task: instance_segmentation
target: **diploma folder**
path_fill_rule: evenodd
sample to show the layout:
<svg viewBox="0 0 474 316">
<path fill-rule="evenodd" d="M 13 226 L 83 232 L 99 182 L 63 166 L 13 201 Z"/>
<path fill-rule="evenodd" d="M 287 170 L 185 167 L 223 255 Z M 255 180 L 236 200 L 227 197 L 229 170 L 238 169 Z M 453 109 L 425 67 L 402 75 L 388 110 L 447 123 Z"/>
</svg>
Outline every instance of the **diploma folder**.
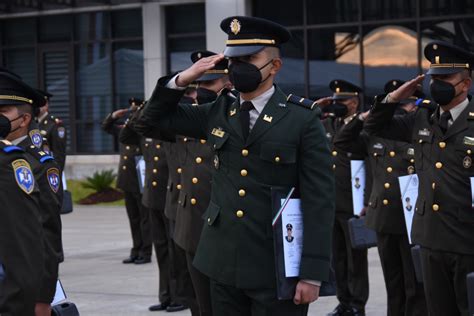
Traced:
<svg viewBox="0 0 474 316">
<path fill-rule="evenodd" d="M 359 218 L 352 218 L 348 220 L 349 233 L 352 246 L 352 248 L 357 249 L 366 249 L 377 246 L 377 239 L 375 231 L 369 228 L 365 224 L 365 217 L 361 217 Z"/>
<path fill-rule="evenodd" d="M 288 199 L 290 190 L 289 188 L 275 187 L 271 187 L 272 201 L 272 206 L 274 222 L 273 227 L 275 265 L 277 289 L 277 298 L 280 300 L 292 300 L 295 294 L 296 286 L 299 280 L 299 277 L 286 277 L 284 249 L 283 247 L 284 239 L 282 225 L 283 225 L 282 216 L 276 217 L 282 206 L 282 200 Z M 329 282 L 322 282 L 320 290 L 320 297 L 325 296 L 332 296 L 336 295 L 335 274 L 331 265 L 330 268 Z"/>
</svg>

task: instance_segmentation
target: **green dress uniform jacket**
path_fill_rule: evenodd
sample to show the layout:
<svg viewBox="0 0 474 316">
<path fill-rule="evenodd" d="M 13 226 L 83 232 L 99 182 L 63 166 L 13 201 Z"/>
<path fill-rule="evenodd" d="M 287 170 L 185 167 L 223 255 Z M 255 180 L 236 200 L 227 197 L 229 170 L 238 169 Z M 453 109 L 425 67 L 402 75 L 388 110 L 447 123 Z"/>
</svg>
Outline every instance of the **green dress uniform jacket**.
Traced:
<svg viewBox="0 0 474 316">
<path fill-rule="evenodd" d="M 474 255 L 474 212 L 472 208 L 472 199 L 470 177 L 474 177 L 474 169 L 472 162 L 474 147 L 474 101 L 470 102 L 466 108 L 443 135 L 439 125 L 439 108 L 434 113 L 426 108 L 419 108 L 416 112 L 401 116 L 392 116 L 398 104 L 381 103 L 380 97 L 375 104 L 366 122 L 366 129 L 369 133 L 392 139 L 413 143 L 415 151 L 415 166 L 419 179 L 419 193 L 415 209 L 412 231 L 412 242 L 432 250 Z"/>
<path fill-rule="evenodd" d="M 124 191 L 135 193 L 140 193 L 140 189 L 137 174 L 135 157 L 142 155 L 140 147 L 136 145 L 125 145 L 120 142 L 119 148 L 120 156 L 117 182 L 116 187 Z M 120 131 L 123 128 L 117 125 L 116 126 L 117 119 L 113 119 L 112 114 L 109 114 L 102 123 L 102 129 L 108 133 L 113 135 L 118 136 Z"/>
<path fill-rule="evenodd" d="M 58 165 L 52 157 L 40 149 L 33 145 L 32 140 L 28 137 L 18 144 L 24 148 L 32 169 L 40 194 L 40 214 L 44 237 L 44 268 L 39 295 L 37 301 L 43 303 L 51 303 L 55 294 L 56 284 L 58 277 L 59 263 L 64 259 L 62 244 L 62 225 L 60 215 L 62 200 L 62 186 L 61 173 Z"/>
<path fill-rule="evenodd" d="M 4 271 L 4 276 L 0 278 L 0 315 L 5 316 L 33 316 L 36 300 L 40 286 L 43 270 L 43 232 L 40 219 L 39 202 L 39 190 L 33 176 L 31 166 L 29 166 L 28 157 L 20 147 L 13 146 L 8 142 L 0 140 L 0 184 L 1 188 L 0 199 L 0 245 L 0 263 Z M 19 163 L 27 166 L 30 175 L 31 187 L 22 186 L 20 178 L 21 170 L 15 168 Z"/>
<path fill-rule="evenodd" d="M 370 176 L 373 182 L 368 205 L 366 220 L 367 226 L 378 232 L 394 234 L 406 234 L 406 228 L 400 189 L 397 177 L 415 173 L 414 165 L 415 161 L 414 150 L 413 145 L 405 142 L 396 141 L 370 136 L 363 131 L 363 122 L 358 119 L 354 119 L 337 135 L 334 143 L 336 150 L 340 151 L 353 152 L 357 154 L 368 158 L 371 168 L 372 173 Z"/>
<path fill-rule="evenodd" d="M 66 156 L 67 132 L 61 120 L 51 115 L 47 115 L 44 119 L 39 122 L 38 121 L 40 130 L 42 136 L 46 138 L 50 150 L 59 166 L 61 171 L 63 171 L 65 166 Z"/>
<path fill-rule="evenodd" d="M 271 206 L 271 187 L 297 187 L 301 199 L 304 221 L 304 238 L 299 278 L 303 279 L 328 280 L 332 225 L 334 218 L 334 180 L 330 168 L 330 158 L 328 144 L 319 120 L 319 112 L 287 102 L 287 97 L 277 88 L 257 120 L 247 139 L 244 139 L 239 118 L 239 101 L 224 94 L 214 102 L 197 106 L 177 104 L 184 92 L 166 88 L 158 84 L 144 111 L 143 120 L 159 129 L 206 140 L 214 151 L 215 172 L 212 179 L 211 201 L 204 215 L 205 223 L 195 258 L 194 265 L 202 272 L 218 282 L 243 289 L 262 288 L 272 288 L 276 286 L 272 222 L 274 212 Z"/>
</svg>

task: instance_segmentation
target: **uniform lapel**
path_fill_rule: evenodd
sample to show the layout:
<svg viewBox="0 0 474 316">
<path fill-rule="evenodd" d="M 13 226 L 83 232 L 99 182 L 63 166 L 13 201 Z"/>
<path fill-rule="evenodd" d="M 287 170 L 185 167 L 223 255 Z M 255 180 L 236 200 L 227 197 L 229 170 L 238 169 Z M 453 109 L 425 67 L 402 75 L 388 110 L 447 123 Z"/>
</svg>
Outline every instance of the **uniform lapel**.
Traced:
<svg viewBox="0 0 474 316">
<path fill-rule="evenodd" d="M 269 100 L 262 111 L 257 119 L 255 124 L 250 132 L 249 136 L 246 143 L 247 146 L 254 142 L 259 138 L 271 128 L 276 125 L 278 121 L 282 119 L 288 112 L 288 108 L 285 103 L 287 102 L 285 94 L 277 87 L 275 87 L 275 92 Z M 286 105 L 282 106 L 280 104 Z"/>
<path fill-rule="evenodd" d="M 232 128 L 235 132 L 241 139 L 243 142 L 243 136 L 242 129 L 239 117 L 240 117 L 239 109 L 240 105 L 240 98 L 237 98 L 228 109 L 227 115 L 229 124 L 230 124 Z"/>
<path fill-rule="evenodd" d="M 446 133 L 444 138 L 447 139 L 465 130 L 469 127 L 468 121 L 471 112 L 474 117 L 474 101 L 471 101 L 468 105 L 460 115 L 448 129 Z"/>
</svg>

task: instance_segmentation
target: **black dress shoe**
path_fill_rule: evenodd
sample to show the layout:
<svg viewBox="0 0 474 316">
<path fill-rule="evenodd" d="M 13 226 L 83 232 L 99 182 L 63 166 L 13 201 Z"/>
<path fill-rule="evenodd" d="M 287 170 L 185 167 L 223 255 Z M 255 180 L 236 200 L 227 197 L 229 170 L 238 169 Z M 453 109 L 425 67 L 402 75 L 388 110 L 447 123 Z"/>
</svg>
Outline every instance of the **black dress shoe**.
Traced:
<svg viewBox="0 0 474 316">
<path fill-rule="evenodd" d="M 135 263 L 135 262 L 138 258 L 138 256 L 129 256 L 129 257 L 123 260 L 122 263 L 124 264 L 128 264 Z"/>
<path fill-rule="evenodd" d="M 188 307 L 184 305 L 173 303 L 171 303 L 166 309 L 167 312 L 176 312 L 188 309 Z"/>
<path fill-rule="evenodd" d="M 351 315 L 346 313 L 351 312 L 351 309 L 350 309 L 345 306 L 341 304 L 339 304 L 333 311 L 327 314 L 327 316 L 346 316 Z"/>
<path fill-rule="evenodd" d="M 168 303 L 162 303 L 150 306 L 149 309 L 149 311 L 163 311 L 167 309 L 167 307 L 171 304 L 167 302 Z"/>
<path fill-rule="evenodd" d="M 136 264 L 142 264 L 149 263 L 151 262 L 151 258 L 149 257 L 139 257 L 133 262 Z"/>
</svg>

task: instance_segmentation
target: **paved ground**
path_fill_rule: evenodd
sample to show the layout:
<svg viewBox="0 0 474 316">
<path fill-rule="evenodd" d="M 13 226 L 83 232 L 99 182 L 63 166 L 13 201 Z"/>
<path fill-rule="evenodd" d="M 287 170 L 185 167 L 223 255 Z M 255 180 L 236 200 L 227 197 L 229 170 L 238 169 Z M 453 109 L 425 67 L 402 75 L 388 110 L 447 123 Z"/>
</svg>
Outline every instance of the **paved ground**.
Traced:
<svg viewBox="0 0 474 316">
<path fill-rule="evenodd" d="M 63 235 L 66 260 L 60 267 L 60 277 L 69 299 L 78 305 L 81 315 L 86 316 L 124 315 L 128 316 L 143 315 L 169 315 L 164 312 L 148 312 L 146 307 L 157 302 L 158 275 L 156 262 L 140 266 L 122 264 L 121 260 L 128 254 L 130 243 L 129 229 L 124 208 L 117 207 L 82 207 L 76 206 L 75 211 L 71 214 L 63 216 Z M 370 288 L 371 294 L 367 306 L 367 316 L 373 316 L 385 315 L 386 296 L 381 269 L 376 250 L 372 249 L 369 253 L 370 279 Z M 314 316 L 326 315 L 337 303 L 334 297 L 321 299 L 311 305 L 309 315 Z M 180 316 L 191 315 L 188 311 L 170 314 Z"/>
</svg>

